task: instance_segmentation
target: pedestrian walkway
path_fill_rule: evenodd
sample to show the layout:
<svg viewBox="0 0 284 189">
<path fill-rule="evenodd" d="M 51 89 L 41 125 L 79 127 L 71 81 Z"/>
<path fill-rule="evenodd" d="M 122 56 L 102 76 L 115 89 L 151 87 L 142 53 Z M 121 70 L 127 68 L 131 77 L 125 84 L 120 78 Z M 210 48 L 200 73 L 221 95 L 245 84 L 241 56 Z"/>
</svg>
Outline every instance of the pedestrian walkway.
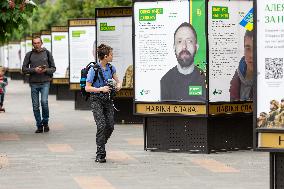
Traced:
<svg viewBox="0 0 284 189">
<path fill-rule="evenodd" d="M 250 151 L 241 151 L 211 154 L 168 153 L 164 152 L 152 152 L 143 150 L 143 125 L 115 125 L 115 130 L 107 146 L 107 163 L 101 164 L 95 162 L 95 155 L 96 149 L 95 138 L 96 128 L 90 111 L 74 111 L 74 101 L 57 101 L 55 96 L 49 96 L 50 114 L 50 133 L 35 134 L 35 122 L 33 117 L 29 86 L 21 81 L 10 81 L 5 102 L 6 113 L 0 113 L 0 189 L 229 189 L 269 189 L 269 154 Z"/>
</svg>

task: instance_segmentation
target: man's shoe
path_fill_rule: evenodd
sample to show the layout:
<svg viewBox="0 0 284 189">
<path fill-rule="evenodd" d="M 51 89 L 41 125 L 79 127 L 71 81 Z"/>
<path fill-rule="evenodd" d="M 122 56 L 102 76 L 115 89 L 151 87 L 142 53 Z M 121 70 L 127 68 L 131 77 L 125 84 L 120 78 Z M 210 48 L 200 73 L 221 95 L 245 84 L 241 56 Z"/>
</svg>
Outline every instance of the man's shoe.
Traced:
<svg viewBox="0 0 284 189">
<path fill-rule="evenodd" d="M 50 130 L 48 125 L 43 125 L 44 132 L 49 132 L 49 130 Z"/>
<path fill-rule="evenodd" d="M 102 157 L 96 157 L 96 158 L 95 162 L 104 163 L 106 162 L 106 159 Z"/>
<path fill-rule="evenodd" d="M 35 132 L 36 133 L 43 133 L 43 129 L 42 128 L 38 128 Z"/>
</svg>

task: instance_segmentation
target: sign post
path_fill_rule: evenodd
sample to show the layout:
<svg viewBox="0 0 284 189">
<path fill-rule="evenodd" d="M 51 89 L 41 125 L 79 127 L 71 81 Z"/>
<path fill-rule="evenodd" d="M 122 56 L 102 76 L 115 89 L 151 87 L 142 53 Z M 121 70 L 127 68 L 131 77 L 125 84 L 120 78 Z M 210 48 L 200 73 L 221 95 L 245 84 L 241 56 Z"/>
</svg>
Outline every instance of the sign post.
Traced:
<svg viewBox="0 0 284 189">
<path fill-rule="evenodd" d="M 145 142 L 145 149 L 186 151 L 204 153 L 252 148 L 253 122 L 252 115 L 253 67 L 252 52 L 246 55 L 245 46 L 252 48 L 252 33 L 253 25 L 251 19 L 253 5 L 252 1 L 187 0 L 177 1 L 169 1 L 135 0 L 134 5 L 133 19 L 134 27 L 134 52 L 135 92 L 134 96 L 135 114 L 144 116 Z"/>
<path fill-rule="evenodd" d="M 278 189 L 283 188 L 284 184 L 283 178 L 284 167 L 283 169 L 284 157 L 284 92 L 283 64 L 284 54 L 283 56 L 284 43 L 283 38 L 284 34 L 283 17 L 284 9 L 280 8 L 284 6 L 283 0 L 264 0 L 266 1 L 255 0 L 255 5 L 257 12 L 255 18 L 257 21 L 256 43 L 257 45 L 255 58 L 257 63 L 257 72 L 255 73 L 257 85 L 255 92 L 257 95 L 255 96 L 256 102 L 254 118 L 255 133 L 254 138 L 255 148 L 256 150 L 270 152 L 270 177 L 271 189 Z"/>
</svg>

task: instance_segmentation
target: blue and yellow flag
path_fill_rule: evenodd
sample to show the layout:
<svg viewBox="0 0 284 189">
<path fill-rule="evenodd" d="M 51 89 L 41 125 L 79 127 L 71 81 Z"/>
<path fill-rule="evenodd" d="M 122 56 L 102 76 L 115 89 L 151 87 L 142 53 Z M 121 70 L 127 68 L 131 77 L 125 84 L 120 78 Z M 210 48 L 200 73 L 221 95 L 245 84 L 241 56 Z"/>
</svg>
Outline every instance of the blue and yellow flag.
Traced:
<svg viewBox="0 0 284 189">
<path fill-rule="evenodd" d="M 240 23 L 240 25 L 246 28 L 247 30 L 252 31 L 253 29 L 253 7 L 246 15 Z"/>
</svg>

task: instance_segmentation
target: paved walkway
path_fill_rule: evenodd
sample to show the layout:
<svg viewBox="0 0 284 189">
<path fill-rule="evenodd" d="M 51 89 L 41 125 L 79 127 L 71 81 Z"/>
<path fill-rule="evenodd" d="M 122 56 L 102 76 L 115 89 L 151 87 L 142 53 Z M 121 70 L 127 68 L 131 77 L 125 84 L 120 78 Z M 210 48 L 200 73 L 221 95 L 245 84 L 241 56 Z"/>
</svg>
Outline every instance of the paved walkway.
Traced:
<svg viewBox="0 0 284 189">
<path fill-rule="evenodd" d="M 167 153 L 143 151 L 143 134 L 142 125 L 115 125 L 115 130 L 107 146 L 108 155 L 106 164 L 95 163 L 95 129 L 91 111 L 74 111 L 74 101 L 56 101 L 54 96 L 49 97 L 51 119 L 50 124 L 51 132 L 43 134 L 35 134 L 35 124 L 32 112 L 29 86 L 21 81 L 10 81 L 5 103 L 6 113 L 0 113 L 0 189 L 228 189 L 269 189 L 269 154 L 260 152 L 244 151 L 210 154 Z"/>
</svg>

